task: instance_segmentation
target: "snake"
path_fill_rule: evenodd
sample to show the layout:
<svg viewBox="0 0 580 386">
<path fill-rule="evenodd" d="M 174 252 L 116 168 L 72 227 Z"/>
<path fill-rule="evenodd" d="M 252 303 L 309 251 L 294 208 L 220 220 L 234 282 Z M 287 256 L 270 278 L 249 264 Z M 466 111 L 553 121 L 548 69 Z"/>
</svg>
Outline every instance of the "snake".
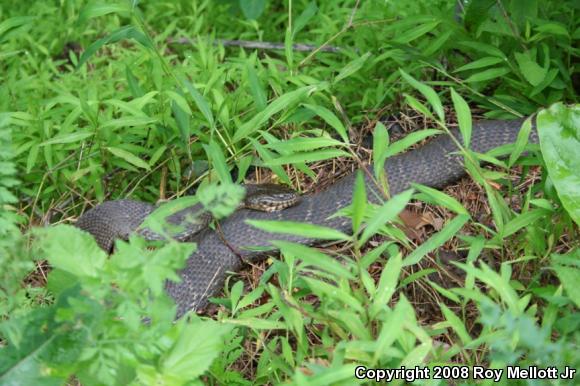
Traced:
<svg viewBox="0 0 580 386">
<path fill-rule="evenodd" d="M 351 232 L 351 222 L 349 217 L 334 215 L 351 204 L 357 174 L 356 169 L 322 191 L 303 195 L 289 206 L 277 211 L 260 211 L 242 206 L 226 218 L 220 220 L 217 228 L 203 226 L 185 237 L 189 241 L 196 242 L 197 248 L 187 259 L 185 266 L 180 272 L 180 282 L 167 281 L 165 287 L 167 292 L 177 303 L 177 318 L 191 311 L 201 311 L 207 306 L 209 297 L 216 296 L 223 288 L 228 275 L 240 271 L 246 264 L 256 262 L 279 251 L 272 243 L 279 240 L 313 246 L 323 242 L 314 234 L 310 237 L 291 234 L 272 233 L 252 226 L 247 220 L 272 220 L 307 223 L 335 229 L 344 232 Z M 458 180 L 466 174 L 462 153 L 458 150 L 458 144 L 464 146 L 465 142 L 458 128 L 451 128 L 449 132 L 438 135 L 420 147 L 388 157 L 383 165 L 390 197 L 409 189 L 413 183 L 440 189 Z M 78 219 L 76 226 L 90 233 L 102 248 L 109 251 L 116 238 L 126 238 L 137 229 L 154 208 L 151 204 L 133 200 L 122 199 L 104 202 L 87 211 Z M 524 119 L 511 120 L 482 120 L 473 122 L 468 147 L 472 152 L 485 153 L 500 146 L 516 143 Z M 363 175 L 368 202 L 376 204 L 384 203 L 385 194 L 375 183 L 373 167 L 369 165 Z M 534 125 L 528 135 L 528 143 L 538 143 L 538 135 Z"/>
</svg>

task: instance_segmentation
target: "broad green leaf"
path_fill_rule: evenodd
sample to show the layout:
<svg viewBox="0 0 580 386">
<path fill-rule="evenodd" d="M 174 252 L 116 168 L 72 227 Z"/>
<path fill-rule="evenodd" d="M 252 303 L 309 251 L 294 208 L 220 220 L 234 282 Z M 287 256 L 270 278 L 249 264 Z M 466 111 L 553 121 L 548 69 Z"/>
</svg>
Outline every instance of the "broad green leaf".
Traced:
<svg viewBox="0 0 580 386">
<path fill-rule="evenodd" d="M 81 67 L 84 63 L 94 55 L 99 49 L 105 45 L 112 44 L 125 39 L 132 39 L 136 41 L 146 48 L 150 49 L 154 49 L 154 45 L 148 37 L 141 32 L 137 30 L 132 26 L 124 26 L 111 33 L 111 34 L 92 43 L 83 53 L 80 58 L 77 67 Z"/>
<path fill-rule="evenodd" d="M 469 148 L 472 130 L 472 119 L 471 112 L 469 106 L 465 100 L 451 87 L 451 94 L 454 107 L 456 113 L 460 131 L 463 138 L 463 142 L 465 147 Z"/>
<path fill-rule="evenodd" d="M 221 148 L 213 140 L 208 144 L 203 145 L 205 151 L 212 163 L 213 167 L 216 171 L 221 182 L 232 183 L 231 174 L 230 174 L 226 159 L 223 153 Z"/>
<path fill-rule="evenodd" d="M 459 214 L 442 229 L 442 230 L 430 237 L 427 241 L 422 244 L 404 259 L 403 265 L 406 266 L 417 264 L 427 253 L 431 252 L 440 247 L 448 240 L 452 238 L 470 218 L 469 215 Z"/>
<path fill-rule="evenodd" d="M 423 130 L 417 131 L 409 134 L 400 140 L 390 144 L 387 148 L 384 155 L 388 158 L 401 152 L 405 150 L 411 146 L 419 142 L 428 137 L 433 135 L 442 133 L 442 130 L 432 129 L 425 129 Z"/>
<path fill-rule="evenodd" d="M 471 40 L 467 40 L 459 43 L 459 45 L 467 47 L 486 54 L 491 56 L 495 56 L 507 61 L 507 59 L 504 54 L 500 49 L 493 45 Z"/>
<path fill-rule="evenodd" d="M 399 68 L 399 71 L 405 80 L 412 86 L 416 89 L 424 96 L 431 106 L 437 115 L 440 121 L 444 121 L 445 119 L 444 110 L 440 99 L 436 92 L 430 87 L 418 81 L 403 70 Z"/>
<path fill-rule="evenodd" d="M 366 209 L 367 199 L 366 191 L 365 187 L 364 178 L 361 171 L 357 171 L 355 180 L 353 196 L 352 207 L 352 224 L 353 232 L 357 234 L 362 223 Z"/>
<path fill-rule="evenodd" d="M 114 155 L 137 167 L 142 168 L 147 170 L 151 170 L 150 166 L 144 161 L 140 158 L 133 154 L 123 149 L 115 147 L 107 147 L 106 149 Z"/>
<path fill-rule="evenodd" d="M 18 16 L 16 17 L 7 18 L 0 23 L 0 39 L 8 31 L 15 28 L 31 23 L 38 18 L 34 16 Z"/>
<path fill-rule="evenodd" d="M 536 86 L 542 82 L 546 75 L 547 69 L 542 67 L 535 62 L 529 55 L 529 53 L 515 53 L 515 57 L 522 75 L 531 85 Z"/>
<path fill-rule="evenodd" d="M 549 34 L 560 35 L 564 37 L 569 38 L 570 34 L 567 28 L 563 25 L 559 23 L 555 22 L 547 22 L 541 21 L 542 24 L 534 28 L 539 32 L 541 32 Z"/>
<path fill-rule="evenodd" d="M 359 70 L 370 56 L 370 52 L 368 52 L 363 55 L 355 59 L 348 63 L 341 69 L 339 73 L 334 80 L 334 83 L 337 83 L 353 74 Z"/>
<path fill-rule="evenodd" d="M 396 35 L 394 41 L 400 44 L 407 44 L 411 42 L 428 33 L 437 27 L 440 23 L 440 21 L 432 21 L 426 23 L 420 24 L 404 32 L 400 33 Z"/>
<path fill-rule="evenodd" d="M 560 102 L 539 112 L 537 120 L 537 128 L 540 139 L 540 145 L 547 168 L 562 204 L 576 224 L 580 225 L 580 108 L 579 104 L 567 107 Z"/>
<path fill-rule="evenodd" d="M 496 228 L 501 235 L 504 231 L 504 226 L 505 222 L 507 205 L 504 200 L 498 192 L 492 188 L 490 184 L 486 181 L 484 181 L 483 184 L 492 214 L 492 215 Z"/>
<path fill-rule="evenodd" d="M 459 72 L 467 70 L 473 70 L 494 65 L 504 61 L 504 59 L 497 57 L 485 57 L 475 61 L 462 66 L 456 69 L 455 72 Z"/>
<path fill-rule="evenodd" d="M 387 191 L 388 189 L 384 167 L 389 143 L 389 135 L 388 131 L 383 123 L 379 121 L 375 126 L 373 133 L 373 152 L 372 154 L 373 160 L 374 178 L 378 181 L 380 186 Z"/>
<path fill-rule="evenodd" d="M 79 15 L 78 22 L 80 24 L 86 22 L 88 19 L 102 16 L 113 13 L 117 13 L 123 16 L 129 15 L 131 10 L 129 2 L 111 3 L 108 4 L 104 2 L 102 3 L 92 3 L 84 7 L 81 11 Z"/>
<path fill-rule="evenodd" d="M 281 151 L 292 152 L 304 152 L 325 147 L 338 147 L 343 145 L 343 142 L 337 140 L 332 138 L 324 137 L 297 137 L 287 140 L 280 141 L 266 145 L 267 148 L 281 152 Z"/>
<path fill-rule="evenodd" d="M 556 273 L 562 285 L 570 298 L 575 303 L 576 307 L 580 307 L 580 293 L 577 286 L 580 281 L 580 248 L 576 248 L 565 255 L 551 254 L 552 268 Z"/>
<path fill-rule="evenodd" d="M 496 270 L 492 269 L 487 265 L 481 262 L 480 263 L 480 269 L 476 268 L 471 264 L 462 264 L 456 263 L 456 265 L 460 267 L 468 273 L 472 275 L 477 279 L 489 286 L 497 292 L 503 302 L 505 302 L 510 310 L 516 315 L 520 315 L 523 311 L 523 307 L 519 303 L 519 297 L 515 290 L 510 283 L 510 277 L 506 278 L 497 273 Z M 504 262 L 502 266 L 507 265 Z"/>
<path fill-rule="evenodd" d="M 311 267 L 333 274 L 338 279 L 343 278 L 351 280 L 354 279 L 354 275 L 346 268 L 335 259 L 313 248 L 300 244 L 284 241 L 273 241 L 272 244 L 279 248 L 283 255 L 292 254 L 295 258 L 301 260 L 300 267 L 302 268 L 306 266 Z"/>
<path fill-rule="evenodd" d="M 239 317 L 235 319 L 224 319 L 222 322 L 234 326 L 244 326 L 253 330 L 265 330 L 269 331 L 276 330 L 287 330 L 288 326 L 282 321 L 277 321 L 258 318 L 247 318 Z"/>
<path fill-rule="evenodd" d="M 74 133 L 62 134 L 41 143 L 39 146 L 43 146 L 55 144 L 65 144 L 70 143 L 79 142 L 85 139 L 94 135 L 94 132 L 76 132 Z"/>
<path fill-rule="evenodd" d="M 407 104 L 412 108 L 420 113 L 424 116 L 430 118 L 434 118 L 431 112 L 426 106 L 411 95 L 405 93 L 404 96 Z"/>
<path fill-rule="evenodd" d="M 358 312 L 363 312 L 363 307 L 360 301 L 353 296 L 351 292 L 332 284 L 320 280 L 304 277 L 301 279 L 304 280 L 315 294 L 323 298 L 329 298 L 347 306 Z"/>
<path fill-rule="evenodd" d="M 380 228 L 385 224 L 396 219 L 399 214 L 409 202 L 413 194 L 413 189 L 409 189 L 398 194 L 390 199 L 380 207 L 375 210 L 372 216 L 367 223 L 365 229 L 360 237 L 359 242 L 363 245 L 372 236 L 377 233 Z"/>
<path fill-rule="evenodd" d="M 233 137 L 233 141 L 236 142 L 250 135 L 256 131 L 275 114 L 288 107 L 296 103 L 306 95 L 316 89 L 316 86 L 306 86 L 282 95 L 269 104 L 264 110 L 258 113 L 249 121 L 243 124 L 235 133 Z"/>
<path fill-rule="evenodd" d="M 289 25 L 286 29 L 284 42 L 285 54 L 288 68 L 293 70 L 294 66 L 294 57 L 293 42 L 293 38 L 292 31 L 290 26 Z"/>
<path fill-rule="evenodd" d="M 292 27 L 292 38 L 294 38 L 308 23 L 317 12 L 318 8 L 316 2 L 311 1 L 306 7 L 302 13 L 296 18 Z"/>
<path fill-rule="evenodd" d="M 137 78 L 133 73 L 131 70 L 130 66 L 126 65 L 126 76 L 128 85 L 132 95 L 134 98 L 138 98 L 144 96 L 145 94 L 141 87 Z"/>
<path fill-rule="evenodd" d="M 56 386 L 66 384 L 69 377 L 66 372 L 58 371 L 47 371 L 47 364 L 54 363 L 55 352 L 59 357 L 78 354 L 81 350 L 80 346 L 88 344 L 87 335 L 76 331 L 72 332 L 70 327 L 65 327 L 55 322 L 57 309 L 56 305 L 52 304 L 41 307 L 32 307 L 23 315 L 12 315 L 8 320 L 4 320 L 0 325 L 0 334 L 5 342 L 0 350 L 0 385 L 15 385 Z M 74 333 L 75 339 L 71 340 L 69 336 Z M 64 332 L 65 328 L 70 331 Z"/>
<path fill-rule="evenodd" d="M 264 12 L 266 5 L 266 0 L 239 0 L 239 5 L 243 13 L 246 18 L 251 20 L 256 19 Z"/>
<path fill-rule="evenodd" d="M 250 142 L 252 146 L 257 152 L 261 159 L 266 163 L 275 158 L 272 152 L 254 139 L 250 137 Z M 271 165 L 270 168 L 280 179 L 283 183 L 292 184 L 289 177 L 282 166 L 278 165 Z"/>
<path fill-rule="evenodd" d="M 469 215 L 468 211 L 463 207 L 461 203 L 454 198 L 448 195 L 441 191 L 434 189 L 430 187 L 418 184 L 413 183 L 411 186 L 423 194 L 417 195 L 417 199 L 423 200 L 423 201 L 437 205 L 443 206 L 449 209 L 458 214 Z"/>
<path fill-rule="evenodd" d="M 543 209 L 535 209 L 518 215 L 514 218 L 505 224 L 504 229 L 501 235 L 503 239 L 515 233 L 526 226 L 531 225 L 536 221 L 542 218 L 548 218 L 551 214 L 551 212 Z"/>
<path fill-rule="evenodd" d="M 34 144 L 30 149 L 27 159 L 26 168 L 26 172 L 29 173 L 35 165 L 38 158 L 39 151 L 40 147 L 40 145 L 36 144 Z"/>
<path fill-rule="evenodd" d="M 405 327 L 405 308 L 403 304 L 399 302 L 395 306 L 392 312 L 387 313 L 386 320 L 382 322 L 381 329 L 376 341 L 376 345 L 373 349 L 373 363 L 376 363 L 384 353 L 388 347 L 394 344 L 396 340 L 400 337 Z M 375 309 L 372 314 L 376 314 L 380 310 L 379 306 L 386 304 L 374 301 L 373 304 Z M 398 279 L 399 272 L 394 271 L 396 275 L 395 280 Z M 390 275 L 388 272 L 385 276 Z"/>
<path fill-rule="evenodd" d="M 472 75 L 465 80 L 465 82 L 480 82 L 499 78 L 509 73 L 510 73 L 510 69 L 503 67 L 496 67 L 479 72 Z"/>
<path fill-rule="evenodd" d="M 232 314 L 234 314 L 237 307 L 238 302 L 242 294 L 243 290 L 243 282 L 241 281 L 237 281 L 231 289 L 229 298 L 231 302 Z"/>
<path fill-rule="evenodd" d="M 183 96 L 175 92 L 170 90 L 165 90 L 165 94 L 188 115 L 189 115 L 193 114 L 187 102 Z"/>
<path fill-rule="evenodd" d="M 312 111 L 321 118 L 328 124 L 335 129 L 340 136 L 344 143 L 349 143 L 347 132 L 346 128 L 337 116 L 333 112 L 322 106 L 315 105 L 309 104 L 303 104 L 304 107 Z"/>
<path fill-rule="evenodd" d="M 452 311 L 443 303 L 439 303 L 442 312 L 450 326 L 451 326 L 460 339 L 464 345 L 468 343 L 472 340 L 462 320 Z"/>
<path fill-rule="evenodd" d="M 40 239 L 40 244 L 45 256 L 53 267 L 72 274 L 78 277 L 98 277 L 107 260 L 107 255 L 97 244 L 92 236 L 76 227 L 61 224 L 50 228 L 44 228 L 39 230 Z"/>
<path fill-rule="evenodd" d="M 173 116 L 177 125 L 181 139 L 181 144 L 183 148 L 187 150 L 189 142 L 190 134 L 190 120 L 191 112 L 188 113 L 181 108 L 174 100 L 171 104 L 171 108 L 173 113 Z"/>
<path fill-rule="evenodd" d="M 351 157 L 350 153 L 342 150 L 334 149 L 324 149 L 308 152 L 303 152 L 291 154 L 272 159 L 264 162 L 264 166 L 270 166 L 297 163 L 312 162 L 324 160 L 333 158 L 342 157 Z"/>
<path fill-rule="evenodd" d="M 161 157 L 166 150 L 167 150 L 167 146 L 165 145 L 163 145 L 158 147 L 151 157 L 149 161 L 149 165 L 152 166 L 154 166 Z"/>
<path fill-rule="evenodd" d="M 378 306 L 387 304 L 391 299 L 397 288 L 397 283 L 402 270 L 402 257 L 401 253 L 398 253 L 389 259 L 382 272 L 379 281 L 376 292 L 373 296 L 373 306 Z"/>
<path fill-rule="evenodd" d="M 518 134 L 514 149 L 512 153 L 510 154 L 509 159 L 508 166 L 511 168 L 515 163 L 519 157 L 522 153 L 528 141 L 529 136 L 531 132 L 532 126 L 532 121 L 531 123 L 532 117 L 526 119 L 523 124 Z"/>
<path fill-rule="evenodd" d="M 251 291 L 243 297 L 241 298 L 237 305 L 236 310 L 236 311 L 246 307 L 252 304 L 258 300 L 262 295 L 264 292 L 265 288 L 263 287 L 258 287 Z"/>
<path fill-rule="evenodd" d="M 246 67 L 246 69 L 250 91 L 252 96 L 258 112 L 264 110 L 267 105 L 267 99 L 266 92 L 259 79 L 255 69 L 252 63 L 248 60 Z"/>
<path fill-rule="evenodd" d="M 196 105 L 212 129 L 215 128 L 215 121 L 211 110 L 208 103 L 201 93 L 186 79 L 183 79 L 182 82 L 186 89 L 192 97 Z"/>
<path fill-rule="evenodd" d="M 233 326 L 209 320 L 203 320 L 198 319 L 188 322 L 184 319 L 173 326 L 177 333 L 175 342 L 164 357 L 160 365 L 161 379 L 177 384 L 184 384 L 202 375 L 209 367 L 215 358 L 221 353 L 224 343 L 225 335 L 230 332 Z M 144 383 L 150 384 L 156 383 L 149 380 Z"/>
<path fill-rule="evenodd" d="M 253 220 L 246 220 L 246 223 L 267 232 L 276 233 L 290 234 L 303 237 L 327 240 L 348 240 L 349 236 L 335 229 L 318 225 L 288 221 Z"/>
<path fill-rule="evenodd" d="M 107 127 L 115 128 L 126 127 L 145 126 L 157 122 L 157 119 L 144 116 L 139 117 L 131 116 L 123 117 L 116 119 L 112 119 L 101 124 L 101 128 L 109 128 Z"/>
</svg>

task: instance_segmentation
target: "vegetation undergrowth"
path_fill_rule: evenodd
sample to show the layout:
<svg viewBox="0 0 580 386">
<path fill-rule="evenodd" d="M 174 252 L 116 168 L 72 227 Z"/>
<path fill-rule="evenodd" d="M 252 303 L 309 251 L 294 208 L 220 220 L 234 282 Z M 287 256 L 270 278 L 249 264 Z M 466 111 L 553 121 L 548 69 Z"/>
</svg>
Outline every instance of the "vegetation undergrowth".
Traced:
<svg viewBox="0 0 580 386">
<path fill-rule="evenodd" d="M 465 365 L 501 369 L 507 366 L 578 368 L 579 283 L 580 161 L 580 113 L 577 103 L 578 75 L 578 6 L 573 2 L 504 0 L 363 2 L 253 1 L 54 1 L 0 3 L 0 385 L 41 384 L 262 384 L 285 383 L 311 385 L 373 383 L 355 378 L 356 366 L 385 369 Z M 327 171 L 362 162 L 353 145 L 363 126 L 373 130 L 373 170 L 380 171 L 389 158 L 435 134 L 448 135 L 452 125 L 460 128 L 461 149 L 474 189 L 453 194 L 417 185 L 377 206 L 369 205 L 361 178 L 353 188 L 352 234 L 313 232 L 344 243 L 338 248 L 314 248 L 278 241 L 280 255 L 259 266 L 264 272 L 250 283 L 231 277 L 211 316 L 189 315 L 175 323 L 175 303 L 162 291 L 165 280 L 176 280 L 195 244 L 170 242 L 152 251 L 138 236 L 120 244 L 109 258 L 88 235 L 66 223 L 102 200 L 130 197 L 150 202 L 180 197 L 199 187 L 218 198 L 236 192 L 208 209 L 225 214 L 239 198 L 233 184 L 264 175 L 303 191 L 330 180 Z M 516 144 L 481 155 L 469 150 L 473 116 L 504 119 L 527 117 L 538 112 L 536 122 L 541 145 L 527 144 L 533 120 L 526 120 Z M 446 214 L 422 227 L 417 241 L 400 227 L 396 216 L 410 205 L 424 210 L 429 203 Z M 419 115 L 425 127 L 395 142 L 385 122 L 409 118 L 410 113 Z M 282 42 L 282 49 L 261 50 L 227 46 L 225 41 Z M 295 43 L 340 49 L 299 51 Z M 478 193 L 487 201 L 477 214 L 471 210 Z M 457 259 L 445 264 L 441 252 L 452 249 Z M 386 186 L 387 177 L 377 171 L 375 180 Z M 459 370 L 457 382 L 470 383 Z M 431 377 L 425 384 L 448 383 Z M 556 378 L 545 383 L 567 383 Z"/>
</svg>

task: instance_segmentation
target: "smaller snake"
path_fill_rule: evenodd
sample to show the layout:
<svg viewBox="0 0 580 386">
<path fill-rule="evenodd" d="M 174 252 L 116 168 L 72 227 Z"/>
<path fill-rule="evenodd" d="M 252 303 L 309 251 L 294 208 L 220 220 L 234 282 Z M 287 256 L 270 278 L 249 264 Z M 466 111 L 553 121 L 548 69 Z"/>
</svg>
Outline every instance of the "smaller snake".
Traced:
<svg viewBox="0 0 580 386">
<path fill-rule="evenodd" d="M 105 202 L 91 209 L 81 216 L 77 222 L 76 226 L 94 235 L 99 246 L 109 254 L 113 251 L 114 240 L 119 239 L 126 240 L 135 233 L 150 241 L 167 239 L 162 235 L 141 226 L 147 217 L 163 204 L 156 206 L 144 202 L 128 199 L 119 199 Z M 273 212 L 282 210 L 300 203 L 300 195 L 289 188 L 281 185 L 266 183 L 264 184 L 244 184 L 245 195 L 238 208 L 250 209 L 265 212 Z M 172 238 L 178 241 L 187 241 L 207 227 L 213 218 L 211 213 L 199 203 L 180 210 L 168 216 L 164 219 L 168 228 L 180 229 L 179 233 L 168 231 Z"/>
</svg>

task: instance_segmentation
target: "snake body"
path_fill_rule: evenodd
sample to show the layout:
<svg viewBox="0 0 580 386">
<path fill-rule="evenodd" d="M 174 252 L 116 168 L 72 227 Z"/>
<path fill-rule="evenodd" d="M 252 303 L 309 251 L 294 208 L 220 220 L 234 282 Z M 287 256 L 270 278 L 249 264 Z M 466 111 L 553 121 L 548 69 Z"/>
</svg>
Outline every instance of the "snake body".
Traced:
<svg viewBox="0 0 580 386">
<path fill-rule="evenodd" d="M 191 239 L 197 243 L 197 249 L 188 259 L 185 267 L 181 272 L 181 282 L 167 282 L 166 289 L 178 305 L 179 316 L 190 310 L 199 310 L 205 306 L 209 296 L 213 296 L 221 290 L 228 273 L 240 270 L 245 262 L 255 262 L 276 250 L 270 243 L 274 240 L 282 240 L 315 246 L 319 239 L 267 232 L 250 226 L 245 220 L 276 220 L 311 223 L 347 232 L 351 230 L 351 219 L 343 217 L 329 217 L 351 203 L 356 172 L 346 176 L 321 192 L 303 196 L 298 204 L 280 211 L 267 213 L 248 209 L 240 209 L 220 222 L 220 234 L 207 227 Z M 440 135 L 420 148 L 388 158 L 384 165 L 391 196 L 410 188 L 410 183 L 417 183 L 440 189 L 466 174 L 462 160 L 454 141 L 447 135 Z M 112 246 L 112 235 L 135 230 L 151 210 L 151 205 L 130 200 L 121 200 L 102 203 L 84 214 L 76 225 L 90 232 L 102 247 Z M 481 154 L 499 146 L 516 142 L 523 120 L 505 121 L 474 121 L 469 149 Z M 367 174 L 363 173 L 369 202 L 380 203 L 381 193 Z M 538 143 L 537 131 L 532 130 L 529 139 L 530 143 Z M 458 130 L 452 130 L 452 135 L 462 141 Z M 263 248 L 270 248 L 270 252 L 264 252 Z M 262 247 L 260 251 L 250 247 Z"/>
</svg>

